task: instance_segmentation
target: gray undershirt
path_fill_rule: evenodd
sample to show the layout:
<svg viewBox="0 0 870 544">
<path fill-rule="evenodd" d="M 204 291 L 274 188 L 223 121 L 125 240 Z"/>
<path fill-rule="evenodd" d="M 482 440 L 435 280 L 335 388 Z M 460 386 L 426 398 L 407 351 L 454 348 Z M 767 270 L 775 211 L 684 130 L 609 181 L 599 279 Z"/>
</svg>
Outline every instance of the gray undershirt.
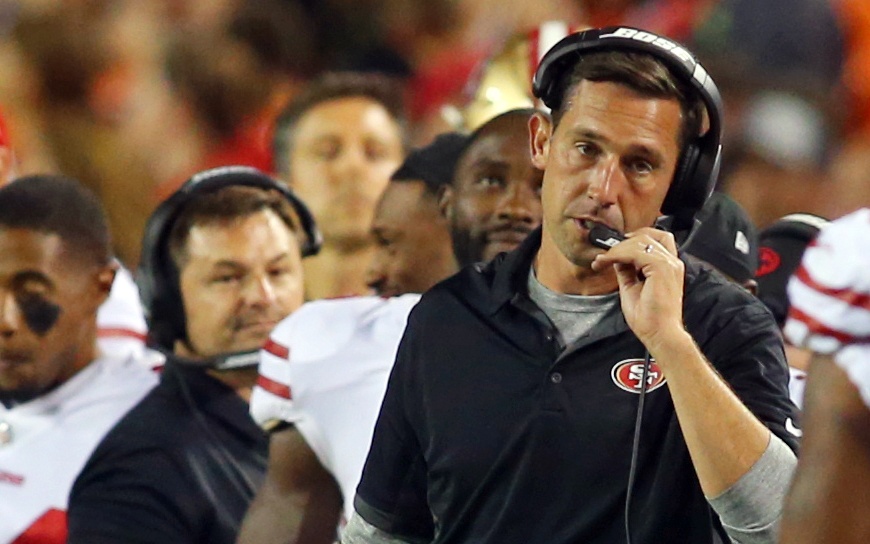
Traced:
<svg viewBox="0 0 870 544">
<path fill-rule="evenodd" d="M 597 325 L 613 310 L 618 306 L 619 301 L 618 292 L 603 295 L 589 296 L 570 295 L 556 292 L 546 287 L 537 280 L 534 271 L 534 267 L 530 267 L 527 284 L 529 296 L 534 303 L 545 313 L 561 335 L 565 345 L 571 345 L 588 333 Z"/>
</svg>

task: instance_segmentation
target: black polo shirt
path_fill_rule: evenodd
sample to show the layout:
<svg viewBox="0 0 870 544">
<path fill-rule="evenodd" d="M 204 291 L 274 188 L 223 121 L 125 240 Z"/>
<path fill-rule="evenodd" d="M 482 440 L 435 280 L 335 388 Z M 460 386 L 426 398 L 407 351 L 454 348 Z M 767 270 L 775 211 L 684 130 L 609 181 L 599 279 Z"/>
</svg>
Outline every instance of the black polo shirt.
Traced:
<svg viewBox="0 0 870 544">
<path fill-rule="evenodd" d="M 515 251 L 484 267 L 466 269 L 427 292 L 412 312 L 388 386 L 355 503 L 356 510 L 369 524 L 412 541 L 446 543 L 624 543 L 623 515 L 644 347 L 620 317 L 596 328 L 563 351 L 555 330 L 527 295 L 527 273 L 541 240 L 539 230 Z M 744 290 L 687 263 L 684 313 L 685 325 L 709 359 L 751 411 L 792 448 L 797 448 L 796 438 L 784 430 L 788 418 L 798 418 L 787 392 L 788 371 L 776 323 L 764 306 Z M 679 426 L 667 385 L 659 379 L 647 395 L 631 517 L 633 543 L 702 544 L 727 540 L 716 515 L 704 498 Z"/>
<path fill-rule="evenodd" d="M 71 492 L 68 513 L 70 544 L 130 543 L 169 543 L 230 544 L 234 542 L 245 512 L 265 475 L 268 438 L 250 418 L 247 404 L 232 389 L 200 370 L 169 361 L 164 368 L 160 382 L 102 441 L 75 482 Z"/>
</svg>

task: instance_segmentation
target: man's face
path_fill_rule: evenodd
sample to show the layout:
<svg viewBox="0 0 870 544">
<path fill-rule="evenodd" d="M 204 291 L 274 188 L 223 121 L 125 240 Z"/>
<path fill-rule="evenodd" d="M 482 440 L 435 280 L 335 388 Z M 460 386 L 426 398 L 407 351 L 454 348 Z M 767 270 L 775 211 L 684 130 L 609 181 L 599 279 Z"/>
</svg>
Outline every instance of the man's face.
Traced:
<svg viewBox="0 0 870 544">
<path fill-rule="evenodd" d="M 543 172 L 532 165 L 529 151 L 528 114 L 511 114 L 497 119 L 486 125 L 464 153 L 458 163 L 452 184 L 445 189 L 442 202 L 450 227 L 454 250 L 458 263 L 463 266 L 476 262 L 489 261 L 499 253 L 512 250 L 524 240 L 530 231 L 541 223 L 541 205 L 540 194 Z"/>
<path fill-rule="evenodd" d="M 180 273 L 180 286 L 187 324 L 188 346 L 180 342 L 176 349 L 183 355 L 199 358 L 239 351 L 250 351 L 261 347 L 276 324 L 303 303 L 303 293 L 300 249 L 293 232 L 272 210 L 265 210 L 229 221 L 195 225 L 190 231 L 185 247 L 185 256 Z"/>
<path fill-rule="evenodd" d="M 289 181 L 294 190 L 311 209 L 322 231 L 327 244 L 357 244 L 366 243 L 377 200 L 403 158 L 401 128 L 382 105 L 366 97 L 350 97 L 324 102 L 313 107 L 300 118 L 294 131 L 291 149 Z"/>
<path fill-rule="evenodd" d="M 114 275 L 113 267 L 88 266 L 71 257 L 59 236 L 22 229 L 0 229 L 0 398 L 21 402 L 31 399 L 63 383 L 79 370 L 91 362 L 95 355 L 96 311 L 108 294 Z"/>
<path fill-rule="evenodd" d="M 378 295 L 386 297 L 410 293 L 423 293 L 439 281 L 455 272 L 456 267 L 446 222 L 440 213 L 435 197 L 426 193 L 424 181 L 390 182 L 381 198 L 371 230 L 375 241 L 375 253 L 367 274 L 367 283 Z"/>
<path fill-rule="evenodd" d="M 654 224 L 674 174 L 680 150 L 678 143 L 681 120 L 680 104 L 675 100 L 642 97 L 623 85 L 607 82 L 593 82 L 584 80 L 575 88 L 569 108 L 554 132 L 550 120 L 537 115 L 530 125 L 533 141 L 533 160 L 538 167 L 545 169 L 542 198 L 544 211 L 544 236 L 542 252 L 554 247 L 572 264 L 586 268 L 601 250 L 588 242 L 589 230 L 595 221 L 622 232 L 629 232 Z"/>
</svg>

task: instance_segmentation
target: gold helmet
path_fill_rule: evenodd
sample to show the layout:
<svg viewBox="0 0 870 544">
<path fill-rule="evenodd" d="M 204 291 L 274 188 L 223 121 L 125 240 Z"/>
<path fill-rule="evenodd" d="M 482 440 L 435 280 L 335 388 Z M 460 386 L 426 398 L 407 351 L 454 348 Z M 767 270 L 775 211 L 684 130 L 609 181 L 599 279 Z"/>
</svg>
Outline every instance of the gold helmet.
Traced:
<svg viewBox="0 0 870 544">
<path fill-rule="evenodd" d="M 527 32 L 516 34 L 509 38 L 501 49 L 484 63 L 479 70 L 476 77 L 469 81 L 466 93 L 467 101 L 458 108 L 452 108 L 444 112 L 446 120 L 457 129 L 472 131 L 497 115 L 515 109 L 535 107 L 546 110 L 545 106 L 533 97 L 531 85 L 534 73 L 541 58 L 550 47 L 569 34 L 583 29 L 585 27 L 573 26 L 563 21 L 549 21 Z"/>
</svg>

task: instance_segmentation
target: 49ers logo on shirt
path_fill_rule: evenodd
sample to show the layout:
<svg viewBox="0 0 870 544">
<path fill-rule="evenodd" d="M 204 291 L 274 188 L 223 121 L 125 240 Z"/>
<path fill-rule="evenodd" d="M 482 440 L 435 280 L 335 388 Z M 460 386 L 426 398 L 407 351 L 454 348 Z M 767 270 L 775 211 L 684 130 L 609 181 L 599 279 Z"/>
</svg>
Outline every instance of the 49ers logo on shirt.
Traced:
<svg viewBox="0 0 870 544">
<path fill-rule="evenodd" d="M 620 388 L 628 392 L 638 394 L 641 392 L 641 384 L 643 376 L 644 359 L 629 359 L 618 362 L 612 369 L 611 374 L 613 382 Z M 646 391 L 650 392 L 667 383 L 663 373 L 655 360 L 651 360 L 648 375 Z"/>
</svg>

